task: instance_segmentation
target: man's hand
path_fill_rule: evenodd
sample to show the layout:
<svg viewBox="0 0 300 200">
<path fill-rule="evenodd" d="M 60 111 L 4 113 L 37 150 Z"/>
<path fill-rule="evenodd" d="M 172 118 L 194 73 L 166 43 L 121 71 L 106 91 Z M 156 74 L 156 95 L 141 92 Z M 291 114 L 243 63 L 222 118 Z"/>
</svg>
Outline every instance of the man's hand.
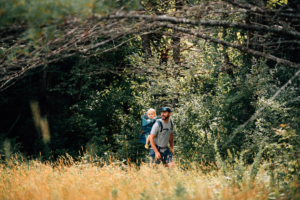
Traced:
<svg viewBox="0 0 300 200">
<path fill-rule="evenodd" d="M 172 148 L 170 148 L 170 150 L 174 157 L 174 149 Z"/>
<path fill-rule="evenodd" d="M 158 152 L 155 152 L 155 156 L 157 159 L 161 159 L 161 155 L 160 152 L 156 151 Z"/>
</svg>

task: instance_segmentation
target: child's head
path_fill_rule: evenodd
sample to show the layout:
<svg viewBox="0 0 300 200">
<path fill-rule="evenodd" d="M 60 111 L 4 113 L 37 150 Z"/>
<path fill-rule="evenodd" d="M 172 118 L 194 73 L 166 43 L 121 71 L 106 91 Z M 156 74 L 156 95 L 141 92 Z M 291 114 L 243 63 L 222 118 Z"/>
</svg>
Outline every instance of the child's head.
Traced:
<svg viewBox="0 0 300 200">
<path fill-rule="evenodd" d="M 147 112 L 147 114 L 148 118 L 153 119 L 156 115 L 156 111 L 154 109 L 150 108 Z"/>
</svg>

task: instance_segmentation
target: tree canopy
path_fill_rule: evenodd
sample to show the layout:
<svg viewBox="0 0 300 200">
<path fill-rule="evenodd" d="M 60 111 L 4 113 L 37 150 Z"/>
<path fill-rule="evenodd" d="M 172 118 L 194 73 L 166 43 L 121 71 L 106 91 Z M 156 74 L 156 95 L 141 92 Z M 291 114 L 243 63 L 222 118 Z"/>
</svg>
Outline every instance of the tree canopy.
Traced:
<svg viewBox="0 0 300 200">
<path fill-rule="evenodd" d="M 186 1 L 182 0 L 168 1 L 163 0 L 123 1 L 90 0 L 86 1 L 52 0 L 20 0 L 8 1 L 0 0 L 0 109 L 3 115 L 0 124 L 0 137 L 3 144 L 0 153 L 15 152 L 45 159 L 52 159 L 64 154 L 79 157 L 89 154 L 95 161 L 112 156 L 129 159 L 138 163 L 140 159 L 145 160 L 147 152 L 137 140 L 141 130 L 140 123 L 141 115 L 151 107 L 158 111 L 161 106 L 169 106 L 173 108 L 172 118 L 176 127 L 175 150 L 178 160 L 189 160 L 195 162 L 203 162 L 212 166 L 226 158 L 232 163 L 236 162 L 232 155 L 238 156 L 248 164 L 261 162 L 262 157 L 270 162 L 270 170 L 275 170 L 274 166 L 286 166 L 288 171 L 280 171 L 287 180 L 293 176 L 299 177 L 299 134 L 300 56 L 299 52 L 300 42 L 300 0 L 234 0 L 214 1 L 198 0 Z M 253 169 L 252 174 L 258 173 Z"/>
<path fill-rule="evenodd" d="M 169 34 L 179 33 L 198 37 L 208 41 L 238 49 L 244 53 L 260 57 L 295 68 L 299 68 L 299 64 L 276 54 L 287 45 L 297 45 L 300 35 L 296 28 L 300 18 L 298 11 L 297 1 L 293 2 L 270 1 L 251 4 L 246 2 L 230 1 L 196 1 L 189 3 L 182 1 L 175 2 L 155 1 L 133 1 L 129 3 L 118 1 L 40 1 L 31 1 L 17 0 L 12 2 L 3 1 L 1 11 L 1 70 L 1 89 L 3 90 L 22 76 L 26 74 L 28 70 L 44 66 L 75 55 L 86 57 L 96 56 L 103 52 L 99 51 L 100 47 L 114 40 L 133 34 L 148 35 L 157 28 L 170 29 Z M 206 27 L 221 27 L 232 30 L 240 34 L 238 43 L 226 40 L 222 36 L 218 38 L 212 36 L 213 30 L 200 30 Z M 251 42 L 251 35 L 261 40 Z M 257 49 L 259 45 L 262 50 Z M 99 42 L 101 38 L 105 40 Z"/>
</svg>

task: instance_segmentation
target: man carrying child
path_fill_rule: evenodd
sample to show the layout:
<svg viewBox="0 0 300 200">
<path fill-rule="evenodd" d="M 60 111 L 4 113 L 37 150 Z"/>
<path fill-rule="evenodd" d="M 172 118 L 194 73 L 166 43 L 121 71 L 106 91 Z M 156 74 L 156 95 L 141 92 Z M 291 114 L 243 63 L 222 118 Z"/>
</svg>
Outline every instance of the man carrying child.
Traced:
<svg viewBox="0 0 300 200">
<path fill-rule="evenodd" d="M 160 122 L 157 121 L 153 126 L 150 133 L 149 138 L 151 145 L 152 148 L 149 155 L 152 159 L 152 162 L 155 162 L 157 165 L 161 162 L 171 168 L 174 166 L 174 162 L 173 158 L 174 154 L 173 133 L 173 124 L 171 120 L 170 121 L 171 112 L 171 108 L 167 107 L 163 107 L 161 110 L 161 118 Z M 168 143 L 170 143 L 170 148 L 168 148 Z"/>
</svg>

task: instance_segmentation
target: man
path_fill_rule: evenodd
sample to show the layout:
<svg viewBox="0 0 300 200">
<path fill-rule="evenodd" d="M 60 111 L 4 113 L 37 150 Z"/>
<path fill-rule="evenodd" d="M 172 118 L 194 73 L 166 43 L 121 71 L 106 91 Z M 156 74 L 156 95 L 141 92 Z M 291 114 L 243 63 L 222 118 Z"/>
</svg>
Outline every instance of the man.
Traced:
<svg viewBox="0 0 300 200">
<path fill-rule="evenodd" d="M 155 162 L 157 165 L 161 162 L 171 168 L 174 166 L 174 162 L 173 158 L 174 154 L 173 133 L 173 124 L 171 120 L 170 121 L 171 112 L 171 108 L 167 107 L 163 107 L 161 110 L 161 120 L 158 120 L 153 126 L 150 133 L 149 137 L 152 149 L 150 150 L 150 154 L 149 154 L 152 159 L 152 162 Z M 170 143 L 170 148 L 168 148 L 168 143 Z"/>
</svg>

